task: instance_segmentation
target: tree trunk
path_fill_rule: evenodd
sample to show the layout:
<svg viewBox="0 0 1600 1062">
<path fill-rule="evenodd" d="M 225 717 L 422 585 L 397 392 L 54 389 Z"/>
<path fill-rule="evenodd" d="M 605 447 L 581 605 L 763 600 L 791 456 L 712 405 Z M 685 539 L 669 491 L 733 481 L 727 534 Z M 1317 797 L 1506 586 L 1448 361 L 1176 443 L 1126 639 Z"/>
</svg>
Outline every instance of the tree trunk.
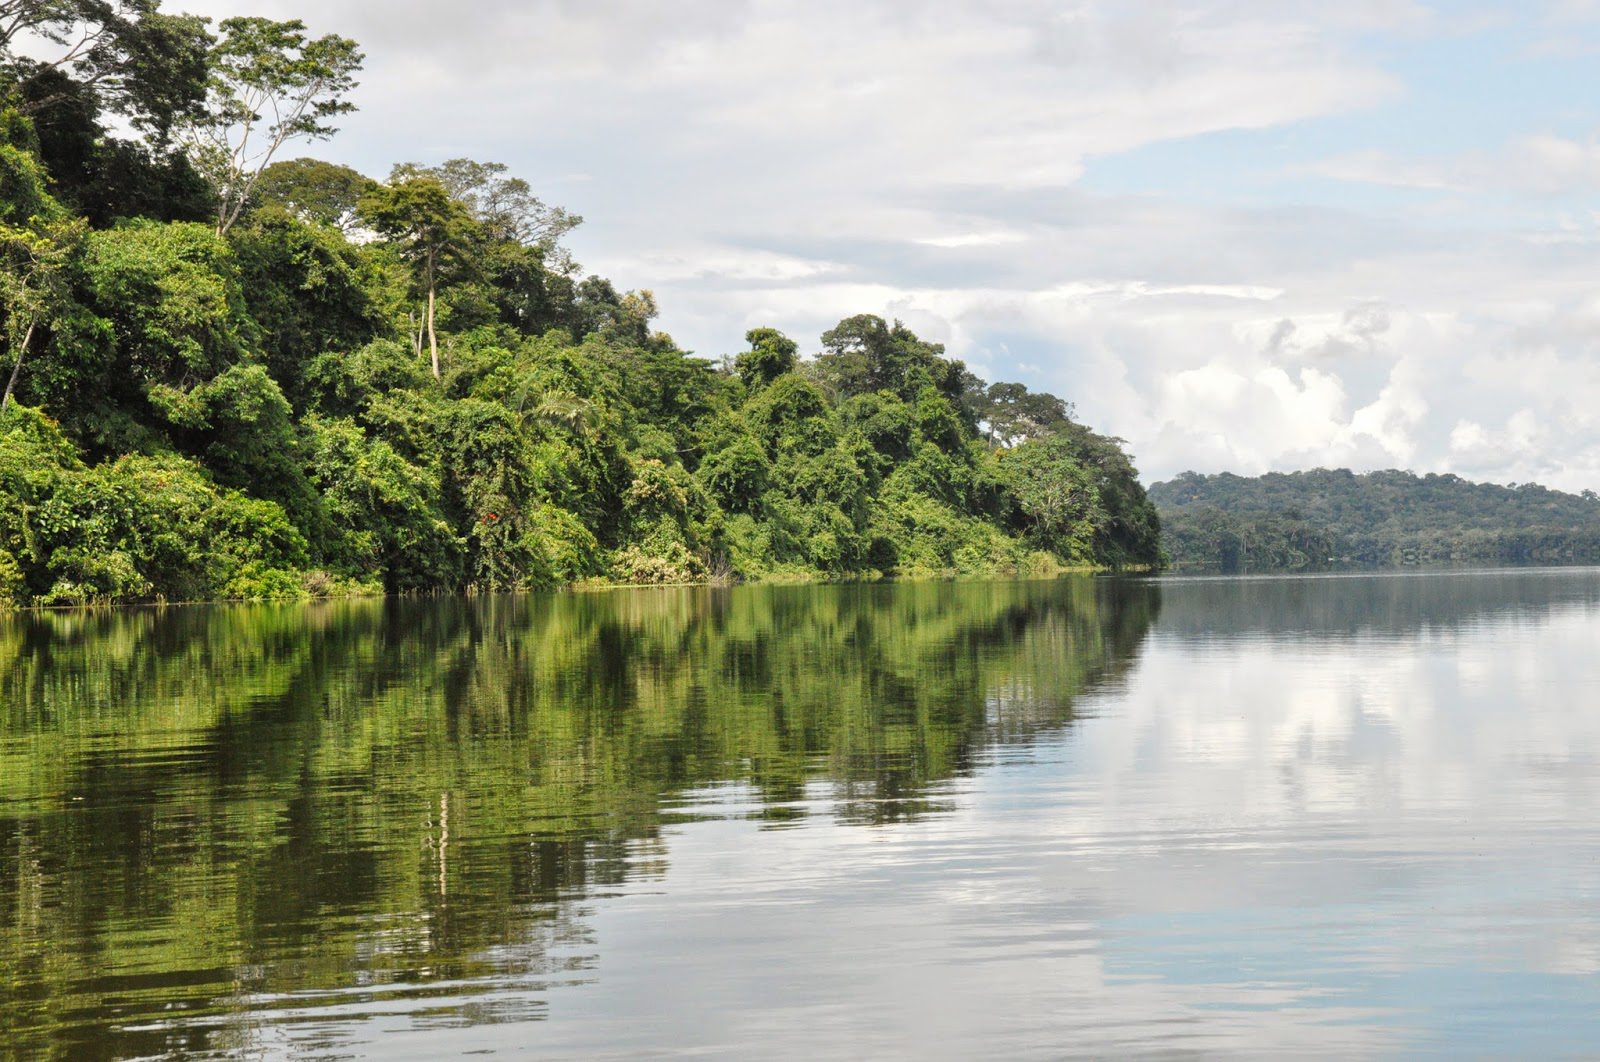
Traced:
<svg viewBox="0 0 1600 1062">
<path fill-rule="evenodd" d="M 427 321 L 432 370 L 433 375 L 437 380 L 441 375 L 441 371 L 437 339 L 435 328 L 435 288 L 430 284 L 428 296 Z"/>
<path fill-rule="evenodd" d="M 435 378 L 440 378 L 441 372 L 435 324 L 435 313 L 436 291 L 434 260 L 433 254 L 430 252 L 428 260 L 428 290 L 427 325 L 430 348 L 432 371 Z"/>
<path fill-rule="evenodd" d="M 14 390 L 19 378 L 22 365 L 37 323 L 31 321 L 18 350 L 16 360 L 3 395 L 0 399 L 0 410 L 9 405 L 12 400 Z"/>
</svg>

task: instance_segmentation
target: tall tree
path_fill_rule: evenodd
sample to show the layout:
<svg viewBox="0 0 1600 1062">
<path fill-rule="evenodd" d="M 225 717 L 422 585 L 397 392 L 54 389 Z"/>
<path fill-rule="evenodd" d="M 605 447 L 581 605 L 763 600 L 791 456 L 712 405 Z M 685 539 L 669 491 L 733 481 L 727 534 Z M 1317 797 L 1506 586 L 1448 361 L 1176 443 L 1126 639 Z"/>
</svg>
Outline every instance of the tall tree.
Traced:
<svg viewBox="0 0 1600 1062">
<path fill-rule="evenodd" d="M 19 109 L 33 117 L 86 92 L 92 96 L 95 106 L 124 115 L 138 129 L 163 142 L 174 121 L 192 112 L 204 97 L 210 37 L 204 19 L 188 15 L 167 15 L 158 11 L 159 0 L 0 0 L 0 63 L 18 84 Z M 19 54 L 18 45 L 25 41 L 36 46 L 29 51 L 46 51 L 44 57 Z"/>
<path fill-rule="evenodd" d="M 289 141 L 326 139 L 337 131 L 331 120 L 356 109 L 348 99 L 364 57 L 354 41 L 332 34 L 311 40 L 301 20 L 278 21 L 257 17 L 226 18 L 220 25 L 221 37 L 210 54 L 211 74 L 205 109 L 181 124 L 179 131 L 197 169 L 211 181 L 218 195 L 216 222 L 218 235 L 225 234 L 240 217 L 272 157 Z"/>
<path fill-rule="evenodd" d="M 1021 441 L 1045 437 L 1068 423 L 1072 414 L 1072 406 L 1048 392 L 1031 392 L 1024 384 L 999 382 L 989 386 L 975 411 L 985 427 L 989 440 L 1005 447 L 1010 447 Z"/>
<path fill-rule="evenodd" d="M 847 318 L 822 335 L 823 352 L 814 362 L 820 378 L 841 398 L 881 390 L 893 391 L 910 400 L 924 384 L 931 383 L 951 397 L 959 397 L 965 367 L 944 357 L 944 346 L 921 340 L 897 319 L 892 325 L 876 315 L 863 314 Z"/>
<path fill-rule="evenodd" d="M 457 158 L 435 167 L 407 164 L 395 166 L 390 183 L 421 177 L 435 179 L 483 225 L 488 236 L 532 246 L 553 247 L 560 238 L 582 223 L 582 218 L 559 207 L 547 205 L 534 194 L 529 183 L 522 178 L 508 177 L 506 164 Z"/>
<path fill-rule="evenodd" d="M 435 379 L 441 375 L 436 326 L 437 285 L 441 266 L 461 253 L 473 241 L 476 226 L 468 211 L 438 180 L 427 177 L 415 177 L 372 188 L 360 201 L 361 217 L 376 231 L 400 244 L 402 252 L 417 271 L 419 284 L 426 298 L 425 328 L 429 341 L 431 366 Z"/>
</svg>

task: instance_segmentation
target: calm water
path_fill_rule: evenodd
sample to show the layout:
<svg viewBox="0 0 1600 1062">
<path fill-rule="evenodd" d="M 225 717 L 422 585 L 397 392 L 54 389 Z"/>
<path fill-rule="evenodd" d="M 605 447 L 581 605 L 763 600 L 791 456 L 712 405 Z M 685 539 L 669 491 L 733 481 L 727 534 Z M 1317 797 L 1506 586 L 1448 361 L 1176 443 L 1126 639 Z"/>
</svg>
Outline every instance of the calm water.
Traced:
<svg viewBox="0 0 1600 1062">
<path fill-rule="evenodd" d="M 602 595 L 40 615 L 0 620 L 0 1056 L 447 1057 L 469 1052 L 546 1057 L 1058 1056 L 1071 1053 L 1600 1055 L 1600 571 L 1419 576 L 646 591 Z"/>
</svg>

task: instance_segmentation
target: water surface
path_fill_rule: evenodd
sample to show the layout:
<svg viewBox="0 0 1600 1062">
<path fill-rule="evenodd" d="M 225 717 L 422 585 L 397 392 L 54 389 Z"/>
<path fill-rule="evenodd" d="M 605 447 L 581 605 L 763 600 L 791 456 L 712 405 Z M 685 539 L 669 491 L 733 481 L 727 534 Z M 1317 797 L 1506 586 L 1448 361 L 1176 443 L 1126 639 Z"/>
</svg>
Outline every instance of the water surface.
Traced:
<svg viewBox="0 0 1600 1062">
<path fill-rule="evenodd" d="M 0 1051 L 23 1057 L 444 1057 L 453 1055 L 799 1057 L 1154 1054 L 1596 1054 L 1600 1031 L 1600 571 L 1572 570 L 1312 578 L 665 590 L 593 595 L 49 614 L 0 619 Z"/>
</svg>

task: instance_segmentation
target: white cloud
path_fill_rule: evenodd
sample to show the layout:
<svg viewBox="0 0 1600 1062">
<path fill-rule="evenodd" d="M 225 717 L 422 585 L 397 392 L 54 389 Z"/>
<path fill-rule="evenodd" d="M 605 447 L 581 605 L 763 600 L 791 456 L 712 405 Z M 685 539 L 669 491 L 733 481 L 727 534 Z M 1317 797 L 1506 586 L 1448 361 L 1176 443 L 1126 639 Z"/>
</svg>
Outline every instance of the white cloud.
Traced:
<svg viewBox="0 0 1600 1062">
<path fill-rule="evenodd" d="M 1343 181 L 1434 191 L 1467 192 L 1509 192 L 1537 196 L 1565 196 L 1600 191 L 1600 141 L 1574 139 L 1542 133 L 1520 137 L 1496 152 L 1468 154 L 1445 158 L 1401 158 L 1385 152 L 1368 150 L 1340 155 L 1298 168 L 1301 172 Z"/>
<path fill-rule="evenodd" d="M 856 0 L 717 0 L 678 6 L 635 0 L 487 0 L 443 21 L 433 0 L 331 0 L 309 17 L 313 28 L 356 35 L 372 56 L 357 114 L 327 152 L 381 175 L 392 161 L 469 155 L 508 162 L 546 195 L 590 219 L 572 238 L 579 260 L 626 286 L 655 289 L 667 331 L 704 355 L 727 353 L 752 324 L 782 326 L 807 345 L 838 318 L 859 311 L 899 316 L 993 378 L 1023 376 L 1072 400 L 1087 421 L 1128 439 L 1144 471 L 1160 477 L 1191 467 L 1245 471 L 1338 463 L 1447 469 L 1505 480 L 1538 474 L 1571 488 L 1600 482 L 1600 427 L 1574 410 L 1600 391 L 1586 368 L 1600 335 L 1590 293 L 1600 272 L 1600 227 L 1586 210 L 1552 213 L 1538 202 L 1600 189 L 1600 145 L 1587 139 L 1530 133 L 1493 152 L 1403 159 L 1358 145 L 1313 167 L 1323 177 L 1416 189 L 1424 205 L 1393 217 L 1310 202 L 1248 209 L 1185 200 L 1183 151 L 1246 130 L 1302 131 L 1334 115 L 1346 126 L 1403 97 L 1402 80 L 1377 64 L 1373 38 L 1426 40 L 1520 17 L 1513 12 L 1433 10 L 1420 4 L 1170 0 L 1130 5 L 1103 0 L 940 0 L 923 6 Z M 1167 190 L 1126 197 L 1086 190 L 1080 177 L 1101 162 L 1156 146 Z M 1462 421 L 1498 434 L 1521 407 L 1553 423 L 1541 454 L 1451 443 Z M 1225 160 L 1239 182 L 1285 179 L 1285 163 L 1266 154 Z M 1470 207 L 1484 193 L 1534 204 L 1487 227 Z M 1562 34 L 1582 12 L 1550 10 L 1521 20 Z M 298 0 L 267 0 L 252 13 L 305 14 Z M 1514 368 L 1530 357 L 1545 359 L 1535 375 Z M 201 0 L 216 15 L 235 4 Z"/>
<path fill-rule="evenodd" d="M 1028 238 L 1023 233 L 1003 231 L 990 231 L 921 238 L 913 241 L 926 246 L 953 248 L 992 246 L 1024 242 Z"/>
<path fill-rule="evenodd" d="M 1467 187 L 1449 167 L 1436 162 L 1400 159 L 1389 153 L 1375 150 L 1364 150 L 1336 156 L 1300 167 L 1295 171 L 1342 181 L 1437 191 L 1460 191 Z"/>
</svg>

